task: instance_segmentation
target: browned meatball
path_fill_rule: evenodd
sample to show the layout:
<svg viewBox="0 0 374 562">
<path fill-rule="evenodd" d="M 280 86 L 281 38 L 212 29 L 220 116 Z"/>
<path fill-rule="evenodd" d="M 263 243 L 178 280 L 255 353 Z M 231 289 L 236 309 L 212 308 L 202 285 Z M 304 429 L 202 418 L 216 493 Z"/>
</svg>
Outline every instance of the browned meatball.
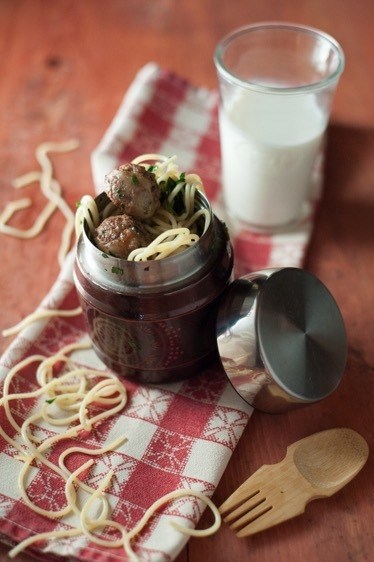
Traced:
<svg viewBox="0 0 374 562">
<path fill-rule="evenodd" d="M 126 215 L 118 215 L 106 218 L 95 230 L 95 240 L 97 247 L 104 252 L 120 258 L 127 258 L 132 250 L 149 245 L 153 238 L 140 221 Z"/>
<path fill-rule="evenodd" d="M 160 205 L 160 196 L 161 192 L 153 173 L 149 172 L 142 166 L 129 163 L 129 164 L 122 165 L 105 176 L 105 180 L 106 190 L 107 194 L 114 204 L 125 214 L 142 220 L 146 220 L 152 217 Z"/>
</svg>

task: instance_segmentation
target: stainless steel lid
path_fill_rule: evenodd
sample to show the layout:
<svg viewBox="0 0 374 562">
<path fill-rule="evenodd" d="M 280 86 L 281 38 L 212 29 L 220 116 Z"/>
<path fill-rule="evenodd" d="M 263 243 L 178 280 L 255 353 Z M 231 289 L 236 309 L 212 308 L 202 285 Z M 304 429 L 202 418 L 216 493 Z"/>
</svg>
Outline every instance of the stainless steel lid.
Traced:
<svg viewBox="0 0 374 562">
<path fill-rule="evenodd" d="M 334 298 L 320 280 L 304 270 L 296 268 L 285 268 L 273 270 L 265 270 L 248 275 L 234 281 L 229 287 L 221 304 L 217 324 L 217 343 L 222 364 L 231 383 L 244 400 L 260 410 L 271 413 L 277 413 L 321 400 L 333 392 L 341 381 L 346 363 L 347 343 L 343 319 Z"/>
</svg>

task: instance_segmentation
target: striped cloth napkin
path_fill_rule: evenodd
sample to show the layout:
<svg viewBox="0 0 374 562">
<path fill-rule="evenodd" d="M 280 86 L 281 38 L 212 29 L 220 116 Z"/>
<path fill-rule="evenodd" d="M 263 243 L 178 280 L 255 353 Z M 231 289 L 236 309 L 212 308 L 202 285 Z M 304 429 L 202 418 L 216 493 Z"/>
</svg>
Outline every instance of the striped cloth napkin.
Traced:
<svg viewBox="0 0 374 562">
<path fill-rule="evenodd" d="M 94 487 L 111 468 L 116 473 L 109 492 L 113 519 L 131 529 L 151 504 L 164 494 L 180 488 L 195 490 L 211 497 L 253 411 L 234 391 L 221 371 L 211 369 L 192 379 L 174 384 L 145 386 L 123 380 L 128 392 L 128 402 L 123 411 L 79 437 L 79 443 L 89 448 L 101 448 L 124 433 L 129 440 L 116 450 L 99 457 L 86 477 L 86 482 Z M 101 191 L 105 173 L 121 162 L 127 162 L 140 153 L 154 152 L 169 155 L 177 154 L 180 168 L 200 174 L 217 213 L 223 212 L 219 204 L 219 187 L 220 165 L 216 92 L 200 89 L 152 64 L 148 64 L 137 75 L 104 138 L 92 155 L 92 168 L 96 193 Z M 60 520 L 51 520 L 30 510 L 21 498 L 16 479 L 23 462 L 17 458 L 18 451 L 0 436 L 0 538 L 12 545 L 36 533 L 77 526 L 74 514 Z M 311 222 L 306 221 L 296 229 L 272 237 L 248 232 L 237 233 L 233 241 L 236 253 L 236 270 L 243 271 L 284 265 L 301 266 L 311 231 Z M 177 499 L 160 510 L 133 545 L 140 561 L 167 562 L 173 560 L 185 545 L 187 538 L 167 524 L 173 520 L 191 527 L 196 525 L 205 506 L 194 497 Z M 24 329 L 13 342 L 0 360 L 0 384 L 13 365 L 32 354 L 52 355 L 66 344 L 87 340 L 83 317 L 55 318 L 38 321 Z M 91 562 L 115 562 L 128 559 L 121 548 L 105 548 L 92 543 L 84 535 L 34 544 L 29 550 L 38 557 L 53 560 L 63 558 Z M 56 510 L 63 503 L 61 478 L 43 465 L 34 465 L 27 483 L 27 492 L 42 508 Z M 78 305 L 72 274 L 74 256 L 70 254 L 59 277 L 41 304 L 41 308 L 72 309 Z M 36 388 L 35 368 L 33 364 L 24 368 L 14 380 L 11 392 L 26 392 Z M 35 400 L 20 400 L 11 402 L 12 414 L 20 425 L 35 410 Z M 105 369 L 92 350 L 81 350 L 73 354 L 74 361 L 79 365 Z M 15 440 L 19 439 L 0 408 L 0 426 Z M 32 428 L 41 434 L 53 435 L 55 430 L 42 426 Z M 78 455 L 72 462 L 73 470 L 85 460 Z M 65 440 L 63 447 L 73 446 L 71 440 Z M 55 458 L 53 449 L 49 456 Z"/>
</svg>

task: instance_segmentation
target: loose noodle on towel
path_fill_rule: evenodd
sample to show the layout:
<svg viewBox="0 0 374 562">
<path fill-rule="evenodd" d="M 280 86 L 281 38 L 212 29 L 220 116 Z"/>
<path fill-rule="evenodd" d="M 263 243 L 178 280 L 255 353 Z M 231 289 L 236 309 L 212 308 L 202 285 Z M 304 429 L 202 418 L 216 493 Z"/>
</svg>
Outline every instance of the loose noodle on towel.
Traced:
<svg viewBox="0 0 374 562">
<path fill-rule="evenodd" d="M 14 457 L 23 463 L 18 480 L 21 496 L 26 505 L 35 512 L 51 519 L 61 519 L 61 526 L 52 531 L 36 534 L 22 541 L 10 551 L 9 556 L 14 557 L 21 551 L 37 542 L 43 542 L 82 535 L 97 545 L 110 548 L 123 548 L 133 562 L 139 561 L 131 543 L 144 528 L 157 510 L 167 503 L 182 497 L 195 497 L 210 508 L 214 515 L 214 522 L 211 527 L 201 530 L 188 528 L 171 520 L 170 525 L 180 532 L 192 536 L 204 537 L 216 532 L 220 525 L 221 519 L 218 509 L 208 497 L 194 489 L 177 489 L 163 496 L 154 502 L 133 528 L 129 529 L 111 518 L 111 509 L 108 495 L 115 472 L 110 470 L 96 488 L 89 486 L 81 477 L 82 473 L 94 466 L 94 458 L 115 450 L 126 442 L 128 438 L 123 435 L 103 447 L 95 449 L 79 446 L 68 446 L 59 456 L 56 463 L 51 460 L 50 449 L 62 440 L 79 437 L 80 430 L 91 431 L 97 422 L 115 415 L 125 407 L 127 399 L 126 388 L 113 373 L 79 366 L 69 357 L 72 352 L 89 348 L 91 344 L 78 343 L 66 345 L 51 357 L 40 355 L 29 356 L 9 370 L 4 382 L 3 395 L 0 399 L 0 405 L 4 410 L 9 423 L 20 437 L 11 438 L 1 426 L 0 435 L 20 453 Z M 36 461 L 41 468 L 44 464 L 64 481 L 65 505 L 57 510 L 44 509 L 27 495 L 27 482 L 31 468 Z M 37 388 L 32 391 L 11 393 L 10 388 L 13 379 L 24 367 L 39 363 L 36 373 Z M 20 426 L 14 418 L 10 406 L 11 401 L 29 400 L 33 398 L 38 401 L 32 412 Z M 52 433 L 54 426 L 66 425 L 66 431 L 48 437 L 42 441 L 34 432 L 38 420 L 49 425 Z M 76 453 L 91 457 L 71 473 L 65 465 L 66 457 Z M 76 527 L 65 527 L 63 518 L 73 513 L 79 518 Z M 105 528 L 116 531 L 119 538 L 104 538 L 99 532 Z M 66 365 L 58 377 L 54 372 L 56 366 L 62 363 Z M 99 413 L 92 412 L 92 404 L 101 406 Z M 91 514 L 96 505 L 95 515 Z"/>
</svg>

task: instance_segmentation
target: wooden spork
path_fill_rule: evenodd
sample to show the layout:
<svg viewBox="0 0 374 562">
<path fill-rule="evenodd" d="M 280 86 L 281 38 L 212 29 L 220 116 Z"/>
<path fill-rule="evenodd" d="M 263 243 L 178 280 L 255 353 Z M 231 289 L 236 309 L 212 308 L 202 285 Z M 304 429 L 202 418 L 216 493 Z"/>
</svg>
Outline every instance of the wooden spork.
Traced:
<svg viewBox="0 0 374 562">
<path fill-rule="evenodd" d="M 224 519 L 236 533 L 237 537 L 246 537 L 278 524 L 303 513 L 308 502 L 314 499 L 331 496 L 354 478 L 364 465 L 368 457 L 369 450 L 368 445 L 364 438 L 352 429 L 344 428 L 335 428 L 316 433 L 298 441 L 288 447 L 286 457 L 276 465 L 264 465 L 240 486 L 219 508 Z"/>
</svg>

